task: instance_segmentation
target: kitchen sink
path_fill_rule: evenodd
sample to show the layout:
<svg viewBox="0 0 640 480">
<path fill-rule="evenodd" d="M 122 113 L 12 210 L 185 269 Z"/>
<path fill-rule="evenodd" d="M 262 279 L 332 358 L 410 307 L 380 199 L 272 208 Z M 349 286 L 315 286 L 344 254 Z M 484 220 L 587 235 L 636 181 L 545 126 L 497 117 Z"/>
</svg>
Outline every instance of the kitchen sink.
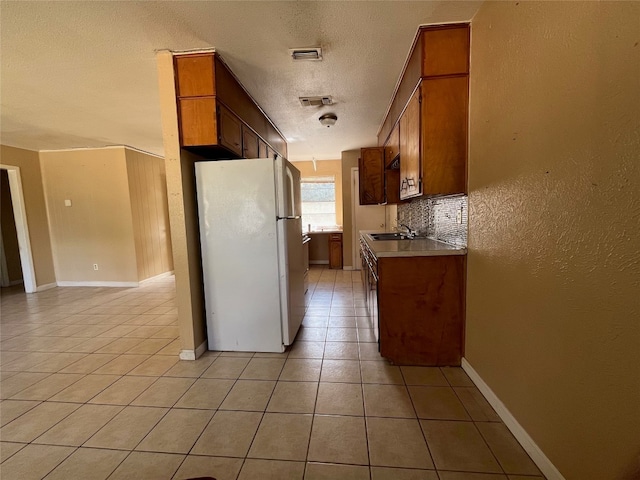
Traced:
<svg viewBox="0 0 640 480">
<path fill-rule="evenodd" d="M 373 233 L 369 234 L 373 240 L 381 240 L 385 241 L 394 240 L 410 240 L 412 239 L 405 234 L 397 233 Z"/>
</svg>

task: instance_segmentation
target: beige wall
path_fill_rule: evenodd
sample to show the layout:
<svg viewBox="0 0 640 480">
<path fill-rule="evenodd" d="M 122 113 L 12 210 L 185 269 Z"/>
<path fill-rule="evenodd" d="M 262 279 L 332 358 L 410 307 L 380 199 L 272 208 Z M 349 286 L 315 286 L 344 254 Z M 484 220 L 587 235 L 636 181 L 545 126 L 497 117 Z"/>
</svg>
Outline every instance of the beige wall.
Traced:
<svg viewBox="0 0 640 480">
<path fill-rule="evenodd" d="M 57 282 L 137 282 L 136 254 L 124 147 L 114 148 L 40 152 L 40 156 L 49 218 Z M 71 200 L 71 207 L 65 206 L 65 200 Z M 93 264 L 98 264 L 98 271 L 94 270 Z"/>
<path fill-rule="evenodd" d="M 173 265 L 168 214 L 166 180 L 164 159 L 129 149 L 125 149 L 126 161 L 137 263 L 138 280 L 144 280 L 173 270 Z"/>
<path fill-rule="evenodd" d="M 56 279 L 50 238 L 42 179 L 38 152 L 0 145 L 0 161 L 3 165 L 19 167 L 22 185 L 25 207 L 35 274 L 35 286 L 40 287 L 54 283 Z"/>
<path fill-rule="evenodd" d="M 343 174 L 341 164 L 341 160 L 323 160 L 321 161 L 316 161 L 316 167 L 314 170 L 313 162 L 309 161 L 305 161 L 293 162 L 296 167 L 300 170 L 302 179 L 303 178 L 318 176 L 335 176 L 336 193 L 335 197 L 336 205 L 336 219 L 337 225 L 343 225 L 343 202 L 342 179 Z"/>
<path fill-rule="evenodd" d="M 466 358 L 566 479 L 639 479 L 640 385 L 640 197 L 637 192 L 640 184 L 640 60 L 639 33 L 640 2 L 485 2 L 472 22 L 469 188 L 469 239 Z"/>
<path fill-rule="evenodd" d="M 168 51 L 162 51 L 157 53 L 160 104 L 161 108 L 170 225 L 176 288 L 176 299 L 178 310 L 178 322 L 182 350 L 194 352 L 206 339 L 206 328 L 204 314 L 204 301 L 198 227 L 193 158 L 188 152 L 182 152 L 179 145 L 177 113 L 172 53 Z"/>
<path fill-rule="evenodd" d="M 353 266 L 353 257 L 352 253 L 353 245 L 352 239 L 353 231 L 352 206 L 353 199 L 351 193 L 351 168 L 358 168 L 358 160 L 360 156 L 360 150 L 342 151 L 342 178 L 343 212 L 343 266 L 346 268 L 360 268 L 357 266 Z"/>
<path fill-rule="evenodd" d="M 22 280 L 22 272 L 20 255 L 18 239 L 15 220 L 14 216 L 8 175 L 6 170 L 2 169 L 0 172 L 0 222 L 2 234 L 3 251 L 7 269 L 8 281 L 11 283 Z"/>
</svg>

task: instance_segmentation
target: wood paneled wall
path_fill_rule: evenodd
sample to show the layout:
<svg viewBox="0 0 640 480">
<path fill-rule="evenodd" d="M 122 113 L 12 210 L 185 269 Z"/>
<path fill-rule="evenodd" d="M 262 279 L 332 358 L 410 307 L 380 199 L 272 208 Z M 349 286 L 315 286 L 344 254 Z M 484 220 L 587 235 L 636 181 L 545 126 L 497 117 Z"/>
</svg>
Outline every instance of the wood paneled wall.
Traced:
<svg viewBox="0 0 640 480">
<path fill-rule="evenodd" d="M 167 201 L 167 192 L 164 159 L 156 157 L 132 150 L 126 149 L 126 160 L 131 206 L 138 275 L 140 281 L 173 270 L 173 263 Z"/>
</svg>

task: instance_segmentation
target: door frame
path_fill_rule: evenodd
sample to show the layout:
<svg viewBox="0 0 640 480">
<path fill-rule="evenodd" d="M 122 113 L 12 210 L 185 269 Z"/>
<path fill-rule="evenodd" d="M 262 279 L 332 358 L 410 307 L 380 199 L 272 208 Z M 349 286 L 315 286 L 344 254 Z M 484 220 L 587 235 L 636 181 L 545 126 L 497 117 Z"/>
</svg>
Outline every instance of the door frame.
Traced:
<svg viewBox="0 0 640 480">
<path fill-rule="evenodd" d="M 25 293 L 34 293 L 37 291 L 29 231 L 28 232 L 27 218 L 21 179 L 20 168 L 15 166 L 0 164 L 0 169 L 6 170 L 8 174 L 11 198 L 17 234 Z"/>
<path fill-rule="evenodd" d="M 352 239 L 352 266 L 353 270 L 359 270 L 359 240 L 358 233 L 356 229 L 357 224 L 356 219 L 356 202 L 359 202 L 359 198 L 356 198 L 355 194 L 356 186 L 358 185 L 359 177 L 359 167 L 351 167 L 351 207 Z"/>
</svg>

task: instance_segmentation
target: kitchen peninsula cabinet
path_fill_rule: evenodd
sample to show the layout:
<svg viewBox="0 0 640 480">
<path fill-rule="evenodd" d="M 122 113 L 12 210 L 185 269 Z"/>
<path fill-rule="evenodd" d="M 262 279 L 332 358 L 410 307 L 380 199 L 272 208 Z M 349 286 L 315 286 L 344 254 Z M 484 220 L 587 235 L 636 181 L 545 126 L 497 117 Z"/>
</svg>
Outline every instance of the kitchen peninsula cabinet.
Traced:
<svg viewBox="0 0 640 480">
<path fill-rule="evenodd" d="M 214 52 L 180 55 L 174 56 L 174 64 L 180 140 L 180 146 L 207 158 L 253 158 L 271 157 L 276 152 L 286 158 L 287 154 L 287 147 L 285 139 L 275 126 L 244 88 L 218 54 Z"/>
<path fill-rule="evenodd" d="M 465 257 L 457 255 L 445 256 L 403 257 L 378 257 L 378 290 L 377 294 L 380 337 L 380 354 L 396 365 L 459 366 L 462 359 L 464 322 L 464 287 Z"/>
<path fill-rule="evenodd" d="M 450 366 L 459 366 L 463 355 L 464 336 L 466 249 L 427 239 L 395 241 L 367 241 L 365 233 L 360 239 L 363 280 L 367 297 L 367 306 L 372 327 L 380 332 L 377 336 L 381 355 L 396 365 Z"/>
</svg>

